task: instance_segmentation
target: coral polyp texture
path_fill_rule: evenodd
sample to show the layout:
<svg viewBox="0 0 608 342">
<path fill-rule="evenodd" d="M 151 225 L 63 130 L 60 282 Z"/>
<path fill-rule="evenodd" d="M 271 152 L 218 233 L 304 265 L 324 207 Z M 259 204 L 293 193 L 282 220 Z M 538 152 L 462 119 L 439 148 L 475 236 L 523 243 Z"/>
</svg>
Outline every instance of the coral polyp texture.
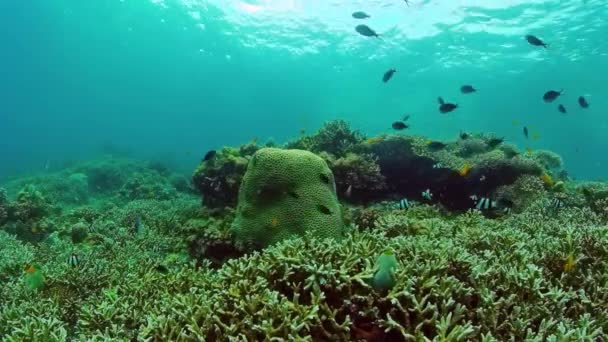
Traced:
<svg viewBox="0 0 608 342">
<path fill-rule="evenodd" d="M 192 178 L 195 194 L 186 177 L 160 164 L 125 159 L 107 158 L 76 164 L 62 170 L 10 180 L 0 188 L 0 341 L 494 341 L 499 340 L 602 341 L 608 333 L 608 184 L 601 182 L 576 182 L 568 178 L 560 157 L 547 151 L 524 153 L 490 135 L 473 135 L 439 144 L 420 136 L 382 135 L 368 139 L 342 121 L 329 123 L 316 133 L 271 149 L 250 142 L 240 147 L 225 147 L 199 165 Z M 511 205 L 497 216 L 471 201 L 472 195 Z M 434 196 L 420 196 L 427 188 Z"/>
<path fill-rule="evenodd" d="M 311 152 L 302 150 L 285 150 L 274 148 L 265 148 L 256 152 L 252 157 L 240 187 L 239 198 L 234 228 L 234 234 L 238 242 L 246 246 L 263 247 L 293 236 L 302 236 L 309 232 L 312 236 L 340 238 L 343 234 L 344 228 L 341 209 L 336 194 L 334 176 L 324 160 Z"/>
</svg>

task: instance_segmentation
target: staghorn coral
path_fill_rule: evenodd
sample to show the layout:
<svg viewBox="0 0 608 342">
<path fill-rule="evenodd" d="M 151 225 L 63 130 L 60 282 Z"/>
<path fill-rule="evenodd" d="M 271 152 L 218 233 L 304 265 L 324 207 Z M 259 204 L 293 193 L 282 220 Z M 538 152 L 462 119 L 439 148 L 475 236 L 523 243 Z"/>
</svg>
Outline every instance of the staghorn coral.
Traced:
<svg viewBox="0 0 608 342">
<path fill-rule="evenodd" d="M 123 198 L 129 200 L 152 199 L 158 199 L 163 200 L 175 198 L 177 195 L 177 190 L 163 177 L 155 171 L 151 172 L 141 172 L 130 176 L 122 186 L 118 193 Z"/>
<path fill-rule="evenodd" d="M 599 339 L 608 326 L 608 299 L 604 281 L 608 247 L 608 227 L 599 224 L 602 220 L 588 209 L 568 208 L 548 217 L 534 204 L 520 215 L 512 215 L 503 220 L 489 220 L 475 212 L 447 217 L 422 204 L 406 212 L 378 211 L 379 215 L 392 218 L 377 221 L 377 232 L 354 232 L 342 241 L 317 239 L 309 236 L 283 241 L 260 252 L 228 261 L 218 268 L 203 260 L 196 267 L 185 262 L 172 264 L 166 260 L 178 258 L 179 250 L 169 253 L 163 246 L 173 245 L 174 239 L 156 228 L 152 219 L 146 239 L 121 231 L 121 223 L 105 230 L 101 221 L 96 223 L 112 244 L 83 246 L 76 250 L 86 266 L 76 272 L 64 262 L 72 246 L 68 241 L 58 241 L 53 250 L 38 248 L 35 255 L 16 252 L 22 260 L 35 258 L 43 264 L 49 280 L 47 286 L 38 296 L 28 295 L 15 271 L 10 272 L 0 293 L 0 336 L 14 338 L 48 338 L 54 334 L 60 338 L 79 340 L 194 340 L 221 341 L 239 335 L 242 339 L 352 340 L 371 335 L 393 341 L 442 338 L 455 340 L 504 339 Z M 400 262 L 394 273 L 394 285 L 387 293 L 377 294 L 371 285 L 374 259 L 386 249 L 394 250 Z M 223 230 L 224 223 L 184 222 L 184 228 L 162 231 L 189 232 L 211 229 Z M 396 228 L 388 238 L 386 225 L 397 226 L 402 219 L 425 228 L 415 235 Z M 135 207 L 97 218 L 105 222 L 122 222 Z M 162 205 L 141 201 L 137 208 L 147 203 L 151 212 L 179 205 L 164 200 Z M 575 254 L 575 267 L 566 271 L 563 265 L 569 253 Z M 13 249 L 23 250 L 19 241 L 12 239 Z M 159 268 L 159 263 L 173 265 L 167 269 Z"/>
<path fill-rule="evenodd" d="M 344 227 L 341 208 L 337 199 L 333 175 L 324 160 L 310 152 L 301 150 L 285 150 L 273 148 L 265 148 L 260 150 L 253 156 L 243 180 L 239 194 L 239 201 L 234 227 L 234 234 L 238 242 L 248 248 L 264 247 L 292 236 L 302 235 L 309 232 L 321 237 L 341 237 Z"/>
</svg>

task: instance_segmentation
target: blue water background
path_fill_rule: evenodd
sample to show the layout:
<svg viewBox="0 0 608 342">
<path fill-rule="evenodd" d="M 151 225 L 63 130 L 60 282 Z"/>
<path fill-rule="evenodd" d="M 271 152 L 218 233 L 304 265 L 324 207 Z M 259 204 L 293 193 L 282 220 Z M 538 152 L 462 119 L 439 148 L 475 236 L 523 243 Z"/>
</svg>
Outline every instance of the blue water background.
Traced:
<svg viewBox="0 0 608 342">
<path fill-rule="evenodd" d="M 189 172 L 208 149 L 243 143 L 252 139 L 283 141 L 297 137 L 301 129 L 312 132 L 329 119 L 345 119 L 369 136 L 390 131 L 391 122 L 410 114 L 410 133 L 441 139 L 455 139 L 459 131 L 494 132 L 522 148 L 551 149 L 564 156 L 568 172 L 579 178 L 595 179 L 608 177 L 608 111 L 608 7 L 603 0 L 518 1 L 478 0 L 460 1 L 412 0 L 409 8 L 400 0 L 371 1 L 265 0 L 256 1 L 66 0 L 0 1 L 0 177 L 53 170 L 74 161 L 94 158 L 106 153 L 161 160 Z M 355 10 L 364 10 L 373 16 L 365 22 L 381 34 L 382 39 L 360 37 L 353 29 L 360 22 L 349 16 Z M 438 95 L 461 106 L 456 112 L 441 116 L 437 109 Z M 552 44 L 548 50 L 527 45 L 523 36 L 532 33 Z M 542 94 L 547 90 L 564 88 L 564 96 L 553 104 L 543 103 Z M 473 84 L 480 92 L 465 96 L 458 92 L 461 84 Z M 584 94 L 592 105 L 587 111 L 578 107 L 575 99 Z M 395 67 L 398 71 L 386 85 L 380 80 L 385 70 Z M 522 133 L 523 124 L 540 138 L 526 141 Z M 563 103 L 570 111 L 564 116 L 557 111 L 557 103 Z"/>
</svg>

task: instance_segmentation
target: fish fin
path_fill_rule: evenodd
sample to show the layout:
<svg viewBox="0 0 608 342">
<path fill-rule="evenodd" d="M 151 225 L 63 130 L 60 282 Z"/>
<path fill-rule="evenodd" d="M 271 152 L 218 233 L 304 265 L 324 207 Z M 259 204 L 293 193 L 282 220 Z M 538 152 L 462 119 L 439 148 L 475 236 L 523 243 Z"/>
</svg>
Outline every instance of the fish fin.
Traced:
<svg viewBox="0 0 608 342">
<path fill-rule="evenodd" d="M 445 103 L 442 97 L 438 97 L 438 101 L 440 105 L 443 105 Z"/>
</svg>

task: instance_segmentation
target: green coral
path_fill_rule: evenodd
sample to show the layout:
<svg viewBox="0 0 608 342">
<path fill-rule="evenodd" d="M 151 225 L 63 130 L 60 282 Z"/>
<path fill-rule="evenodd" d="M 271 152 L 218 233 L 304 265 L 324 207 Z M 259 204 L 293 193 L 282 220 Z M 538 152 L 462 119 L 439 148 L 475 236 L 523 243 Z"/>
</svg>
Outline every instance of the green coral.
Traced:
<svg viewBox="0 0 608 342">
<path fill-rule="evenodd" d="M 341 208 L 337 200 L 333 175 L 324 160 L 310 152 L 301 150 L 284 150 L 273 148 L 266 148 L 259 151 L 253 156 L 243 180 L 239 194 L 239 202 L 234 228 L 234 234 L 238 241 L 246 246 L 263 247 L 292 236 L 301 236 L 308 232 L 320 237 L 341 237 L 343 230 Z"/>
</svg>

